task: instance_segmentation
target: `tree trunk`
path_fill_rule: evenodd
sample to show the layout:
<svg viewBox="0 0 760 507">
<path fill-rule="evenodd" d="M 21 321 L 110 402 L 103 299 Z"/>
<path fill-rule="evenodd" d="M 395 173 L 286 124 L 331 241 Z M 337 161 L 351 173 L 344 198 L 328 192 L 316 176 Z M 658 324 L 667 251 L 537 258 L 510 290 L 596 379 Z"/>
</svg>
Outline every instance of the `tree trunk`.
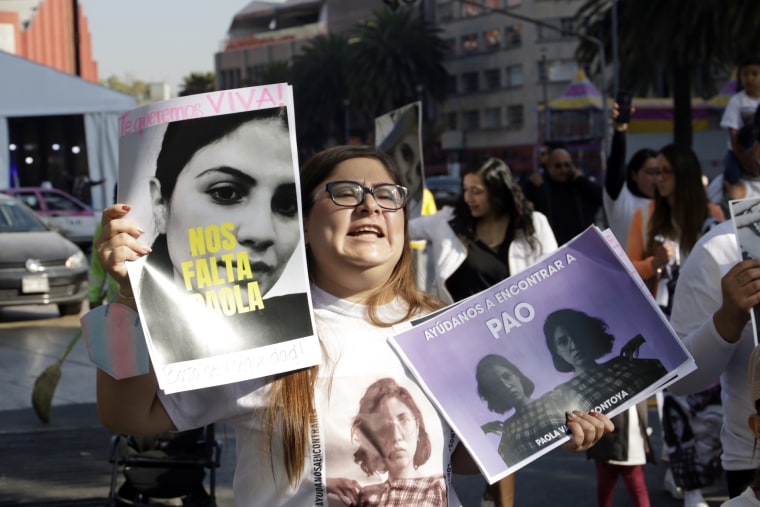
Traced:
<svg viewBox="0 0 760 507">
<path fill-rule="evenodd" d="M 691 87 L 689 70 L 687 66 L 683 65 L 676 65 L 673 69 L 673 111 L 674 115 L 673 138 L 673 143 L 681 145 L 691 148 L 693 139 L 692 127 Z"/>
</svg>

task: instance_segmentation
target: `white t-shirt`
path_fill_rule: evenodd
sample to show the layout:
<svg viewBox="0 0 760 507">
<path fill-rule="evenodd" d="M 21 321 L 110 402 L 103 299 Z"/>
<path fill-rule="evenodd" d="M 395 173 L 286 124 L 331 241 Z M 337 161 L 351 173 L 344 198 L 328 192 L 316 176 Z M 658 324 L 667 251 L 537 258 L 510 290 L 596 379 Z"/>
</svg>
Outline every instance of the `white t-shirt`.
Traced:
<svg viewBox="0 0 760 507">
<path fill-rule="evenodd" d="M 627 413 L 629 418 L 626 437 L 627 441 L 627 459 L 619 461 L 610 459 L 609 464 L 632 466 L 639 465 L 643 465 L 647 463 L 645 447 L 645 437 L 642 433 L 643 430 L 640 422 L 637 407 L 634 405 L 628 409 Z"/>
<path fill-rule="evenodd" d="M 757 498 L 754 492 L 749 486 L 742 494 L 721 504 L 721 507 L 760 507 L 760 502 Z"/>
<path fill-rule="evenodd" d="M 716 378 L 720 378 L 723 413 L 723 425 L 721 429 L 721 442 L 723 449 L 721 459 L 724 470 L 754 470 L 760 466 L 760 453 L 754 451 L 755 439 L 747 424 L 748 417 L 755 412 L 750 399 L 747 377 L 747 368 L 750 354 L 755 345 L 751 321 L 745 327 L 737 343 L 728 343 L 718 333 L 713 322 L 713 315 L 722 303 L 721 279 L 741 258 L 731 219 L 715 226 L 698 241 L 687 259 L 681 266 L 679 279 L 676 289 L 670 323 L 696 361 L 697 370 L 669 387 L 674 394 L 683 395 L 702 391 L 714 384 Z"/>
<path fill-rule="evenodd" d="M 345 302 L 312 285 L 311 289 L 318 333 L 328 357 L 320 367 L 315 396 L 317 412 L 311 422 L 311 443 L 300 481 L 292 487 L 288 484 L 278 432 L 274 435 L 271 450 L 271 465 L 269 450 L 261 441 L 263 432 L 261 419 L 267 410 L 269 389 L 266 378 L 170 395 L 159 394 L 172 420 L 180 430 L 201 426 L 218 420 L 235 426 L 237 462 L 234 483 L 235 505 L 247 507 L 274 506 L 302 507 L 344 505 L 327 492 L 327 480 L 339 478 L 355 480 L 363 487 L 385 483 L 386 474 L 367 475 L 354 460 L 357 438 L 351 424 L 358 413 L 360 400 L 369 386 L 382 378 L 390 378 L 409 392 L 420 411 L 431 445 L 430 457 L 418 467 L 417 474 L 420 478 L 441 477 L 448 494 L 448 506 L 462 506 L 450 484 L 450 456 L 459 441 L 408 373 L 387 342 L 392 330 L 372 325 L 366 318 L 366 306 Z M 379 316 L 385 320 L 395 320 L 404 314 L 404 304 L 397 301 L 379 308 Z M 408 503 L 412 507 L 422 504 Z"/>
<path fill-rule="evenodd" d="M 631 221 L 637 208 L 648 206 L 650 198 L 636 196 L 631 192 L 626 183 L 624 183 L 618 196 L 614 201 L 605 189 L 603 195 L 603 202 L 605 212 L 609 226 L 618 241 L 625 251 Z"/>
<path fill-rule="evenodd" d="M 719 174 L 709 183 L 707 190 L 707 196 L 709 201 L 715 204 L 722 205 L 724 197 L 723 180 L 723 174 Z M 745 199 L 760 197 L 760 180 L 754 179 L 749 179 L 742 177 L 741 181 L 744 185 L 746 189 Z"/>
<path fill-rule="evenodd" d="M 745 125 L 751 124 L 755 112 L 760 102 L 760 97 L 750 97 L 742 90 L 731 97 L 724 111 L 720 124 L 721 127 L 727 129 L 731 128 L 738 131 Z M 731 149 L 730 137 L 727 144 L 730 151 Z"/>
</svg>

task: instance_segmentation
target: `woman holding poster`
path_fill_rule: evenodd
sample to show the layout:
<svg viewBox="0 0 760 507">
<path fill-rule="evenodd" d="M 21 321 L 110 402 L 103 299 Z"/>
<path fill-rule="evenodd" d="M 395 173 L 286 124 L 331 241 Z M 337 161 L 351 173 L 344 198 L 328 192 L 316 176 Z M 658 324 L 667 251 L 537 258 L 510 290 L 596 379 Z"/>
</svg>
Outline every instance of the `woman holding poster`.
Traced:
<svg viewBox="0 0 760 507">
<path fill-rule="evenodd" d="M 322 364 L 270 377 L 173 394 L 158 391 L 154 373 L 119 381 L 98 370 L 98 411 L 105 425 L 118 433 L 141 434 L 203 426 L 211 422 L 224 422 L 236 427 L 237 461 L 234 488 L 237 506 L 277 505 L 282 506 L 353 505 L 359 487 L 381 484 L 388 478 L 382 473 L 369 475 L 353 462 L 358 443 L 352 438 L 352 420 L 367 389 L 379 380 L 389 378 L 408 391 L 417 403 L 430 445 L 430 456 L 418 469 L 419 478 L 449 475 L 449 468 L 465 473 L 476 471 L 464 448 L 457 445 L 457 438 L 410 375 L 387 341 L 391 325 L 439 308 L 439 302 L 416 288 L 408 241 L 406 209 L 407 194 L 393 160 L 373 147 L 339 146 L 314 155 L 301 169 L 301 201 L 304 205 L 304 228 L 316 325 L 323 351 Z M 128 217 L 129 209 L 118 203 L 104 211 L 103 233 L 96 247 L 100 258 L 122 287 L 117 302 L 135 308 L 125 264 L 147 252 L 140 240 L 141 230 Z M 566 448 L 584 451 L 613 427 L 607 417 L 576 412 L 567 422 L 574 435 Z M 461 506 L 447 478 L 444 495 L 438 505 Z M 417 499 L 409 507 L 432 505 Z"/>
</svg>

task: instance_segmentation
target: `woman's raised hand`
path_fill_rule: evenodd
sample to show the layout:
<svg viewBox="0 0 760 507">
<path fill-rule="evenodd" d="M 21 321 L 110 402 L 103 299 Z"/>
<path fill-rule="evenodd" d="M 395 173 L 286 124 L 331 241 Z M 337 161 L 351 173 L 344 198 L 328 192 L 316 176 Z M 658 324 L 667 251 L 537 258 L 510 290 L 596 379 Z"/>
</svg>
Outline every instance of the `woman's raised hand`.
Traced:
<svg viewBox="0 0 760 507">
<path fill-rule="evenodd" d="M 142 243 L 138 239 L 144 232 L 135 222 L 125 217 L 131 208 L 123 204 L 116 204 L 107 208 L 103 212 L 101 222 L 102 226 L 101 233 L 94 245 L 99 260 L 105 269 L 119 284 L 121 288 L 121 295 L 132 296 L 132 291 L 127 273 L 126 262 L 144 256 L 152 250 Z"/>
</svg>

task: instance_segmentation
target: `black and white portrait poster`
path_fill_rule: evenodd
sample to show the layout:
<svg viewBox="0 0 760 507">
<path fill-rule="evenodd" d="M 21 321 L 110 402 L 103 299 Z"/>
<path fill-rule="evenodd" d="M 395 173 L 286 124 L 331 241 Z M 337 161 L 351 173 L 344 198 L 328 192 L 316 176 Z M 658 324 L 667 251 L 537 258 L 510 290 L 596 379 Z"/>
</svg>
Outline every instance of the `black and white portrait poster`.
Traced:
<svg viewBox="0 0 760 507">
<path fill-rule="evenodd" d="M 409 189 L 409 203 L 408 207 L 410 219 L 421 215 L 424 181 L 424 169 L 421 131 L 422 113 L 422 102 L 418 101 L 407 105 L 375 118 L 375 144 L 394 159 L 400 170 L 403 185 Z"/>
<path fill-rule="evenodd" d="M 621 257 L 613 236 L 592 227 L 526 270 L 395 335 L 390 342 L 471 453 L 486 478 L 492 483 L 510 474 L 567 441 L 566 412 L 595 411 L 613 417 L 696 368 L 693 360 L 628 262 Z"/>
<path fill-rule="evenodd" d="M 742 259 L 746 260 L 751 259 L 760 259 L 760 198 L 748 198 L 740 200 L 733 200 L 729 202 L 729 206 L 733 223 L 736 233 L 737 242 L 741 253 Z M 760 321 L 760 306 L 756 304 L 751 315 L 755 341 L 756 346 L 758 343 L 758 324 Z"/>
<path fill-rule="evenodd" d="M 194 95 L 151 104 L 126 113 L 120 118 L 120 143 L 119 200 L 132 208 L 127 216 L 145 231 L 140 240 L 153 248 L 150 254 L 127 265 L 149 351 L 160 388 L 169 393 L 239 381 L 306 367 L 319 363 L 321 355 L 314 329 L 306 270 L 292 96 L 290 85 L 277 84 Z"/>
</svg>

